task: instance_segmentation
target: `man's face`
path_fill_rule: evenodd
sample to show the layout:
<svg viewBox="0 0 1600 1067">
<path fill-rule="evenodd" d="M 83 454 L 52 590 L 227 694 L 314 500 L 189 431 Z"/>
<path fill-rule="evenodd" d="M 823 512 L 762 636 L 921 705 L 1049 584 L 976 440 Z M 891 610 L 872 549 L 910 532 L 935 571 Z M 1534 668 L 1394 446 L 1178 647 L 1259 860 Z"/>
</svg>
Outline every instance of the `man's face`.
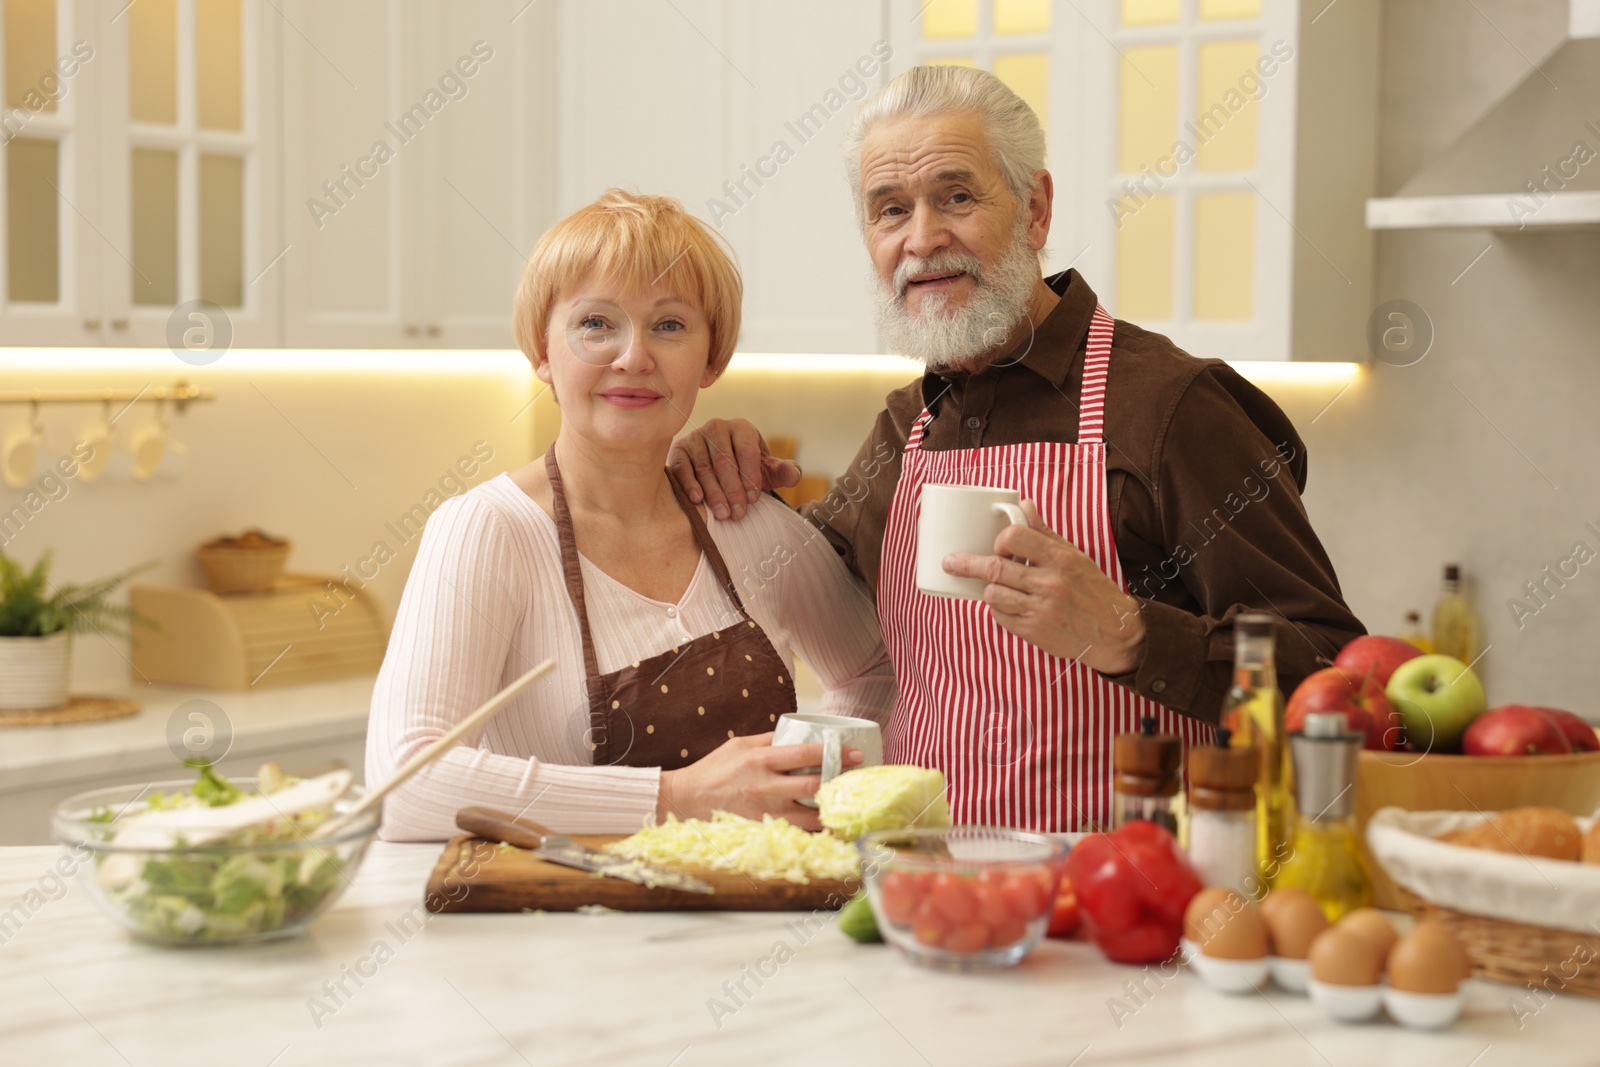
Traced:
<svg viewBox="0 0 1600 1067">
<path fill-rule="evenodd" d="M 896 282 L 896 270 L 907 260 L 938 258 L 944 252 L 966 253 L 991 269 L 1011 244 L 1020 206 L 991 155 L 985 124 L 976 114 L 949 114 L 930 116 L 903 116 L 878 124 L 862 143 L 861 174 L 866 242 L 878 276 L 884 285 L 895 288 L 911 315 L 922 316 L 929 303 L 952 312 L 970 300 L 978 284 L 969 272 L 957 270 L 916 270 Z"/>
<path fill-rule="evenodd" d="M 878 310 L 880 328 L 893 348 L 934 368 L 964 363 L 1003 343 L 1027 312 L 1027 305 L 1040 276 L 1036 254 L 1048 234 L 1050 182 L 1043 173 L 1028 203 L 1020 203 L 995 162 L 985 124 L 975 113 L 901 117 L 883 121 L 871 130 L 861 148 L 861 190 L 865 238 L 880 288 Z"/>
</svg>

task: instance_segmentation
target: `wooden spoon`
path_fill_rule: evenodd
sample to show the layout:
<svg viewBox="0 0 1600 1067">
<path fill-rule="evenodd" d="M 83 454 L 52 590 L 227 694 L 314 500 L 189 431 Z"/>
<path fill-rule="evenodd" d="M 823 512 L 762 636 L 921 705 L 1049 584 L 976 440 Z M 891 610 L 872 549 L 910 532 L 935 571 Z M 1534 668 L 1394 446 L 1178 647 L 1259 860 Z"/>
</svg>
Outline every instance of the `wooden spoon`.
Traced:
<svg viewBox="0 0 1600 1067">
<path fill-rule="evenodd" d="M 445 753 L 465 735 L 485 723 L 507 705 L 526 688 L 556 668 L 556 662 L 551 659 L 543 662 L 514 681 L 399 769 L 381 786 L 371 790 L 349 811 L 320 824 L 309 836 L 313 839 L 325 838 L 333 835 L 379 803 L 382 798 L 426 765 Z"/>
</svg>

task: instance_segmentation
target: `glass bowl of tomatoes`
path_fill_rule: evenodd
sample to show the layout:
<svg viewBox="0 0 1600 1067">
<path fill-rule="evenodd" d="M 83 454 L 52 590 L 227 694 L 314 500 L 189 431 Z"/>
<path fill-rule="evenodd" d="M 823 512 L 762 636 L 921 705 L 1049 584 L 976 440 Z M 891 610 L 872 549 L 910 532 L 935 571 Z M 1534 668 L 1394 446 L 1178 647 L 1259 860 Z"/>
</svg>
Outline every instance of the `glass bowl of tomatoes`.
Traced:
<svg viewBox="0 0 1600 1067">
<path fill-rule="evenodd" d="M 1010 966 L 1020 961 L 1046 934 L 1070 846 L 1045 834 L 980 826 L 872 832 L 856 842 L 863 859 L 863 879 L 878 927 L 884 938 L 917 963 L 942 969 L 971 970 Z"/>
</svg>

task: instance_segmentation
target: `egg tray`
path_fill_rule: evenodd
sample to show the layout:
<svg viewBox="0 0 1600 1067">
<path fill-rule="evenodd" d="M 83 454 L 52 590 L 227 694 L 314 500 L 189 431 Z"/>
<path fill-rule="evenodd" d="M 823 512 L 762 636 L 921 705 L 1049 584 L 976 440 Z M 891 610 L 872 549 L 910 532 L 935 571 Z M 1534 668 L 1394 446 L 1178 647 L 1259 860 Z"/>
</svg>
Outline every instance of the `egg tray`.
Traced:
<svg viewBox="0 0 1600 1067">
<path fill-rule="evenodd" d="M 1221 960 L 1203 956 L 1198 945 L 1186 938 L 1181 943 L 1180 959 L 1209 985 L 1228 995 L 1241 995 L 1274 984 L 1292 993 L 1308 996 L 1335 1020 L 1346 1022 L 1365 1022 L 1385 1011 L 1396 1022 L 1410 1029 L 1434 1030 L 1446 1028 L 1457 1020 L 1467 997 L 1464 989 L 1452 994 L 1419 994 L 1402 992 L 1383 985 L 1368 987 L 1329 986 L 1311 981 L 1305 961 L 1284 959 L 1273 956 L 1257 961 Z M 1252 974 L 1252 964 L 1258 964 L 1260 969 Z"/>
</svg>

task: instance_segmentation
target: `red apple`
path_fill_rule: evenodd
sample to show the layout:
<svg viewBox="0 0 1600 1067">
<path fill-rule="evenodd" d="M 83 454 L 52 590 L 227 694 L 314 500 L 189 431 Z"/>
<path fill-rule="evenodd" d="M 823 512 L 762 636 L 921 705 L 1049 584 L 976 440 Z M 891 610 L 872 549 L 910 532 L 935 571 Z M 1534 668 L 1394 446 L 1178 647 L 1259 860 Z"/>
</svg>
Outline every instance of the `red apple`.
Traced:
<svg viewBox="0 0 1600 1067">
<path fill-rule="evenodd" d="M 1528 706 L 1511 704 L 1486 711 L 1469 725 L 1462 738 L 1462 749 L 1465 754 L 1479 756 L 1517 756 L 1570 753 L 1573 749 L 1571 741 L 1554 719 L 1542 710 Z"/>
<path fill-rule="evenodd" d="M 1344 712 L 1349 730 L 1365 734 L 1364 748 L 1379 750 L 1397 750 L 1403 738 L 1400 722 L 1381 685 L 1372 677 L 1336 666 L 1319 670 L 1303 680 L 1290 697 L 1285 712 L 1285 730 L 1290 733 L 1299 732 L 1303 727 L 1305 716 L 1311 713 Z"/>
<path fill-rule="evenodd" d="M 1550 717 L 1568 738 L 1574 752 L 1585 751 L 1600 751 L 1600 736 L 1597 736 L 1594 726 L 1576 714 L 1564 710 L 1540 707 L 1536 709 Z"/>
<path fill-rule="evenodd" d="M 1340 651 L 1332 663 L 1336 666 L 1363 675 L 1371 674 L 1380 688 L 1387 686 L 1393 671 L 1401 664 L 1424 653 L 1415 646 L 1398 638 L 1376 635 L 1366 635 L 1348 642 Z"/>
</svg>

